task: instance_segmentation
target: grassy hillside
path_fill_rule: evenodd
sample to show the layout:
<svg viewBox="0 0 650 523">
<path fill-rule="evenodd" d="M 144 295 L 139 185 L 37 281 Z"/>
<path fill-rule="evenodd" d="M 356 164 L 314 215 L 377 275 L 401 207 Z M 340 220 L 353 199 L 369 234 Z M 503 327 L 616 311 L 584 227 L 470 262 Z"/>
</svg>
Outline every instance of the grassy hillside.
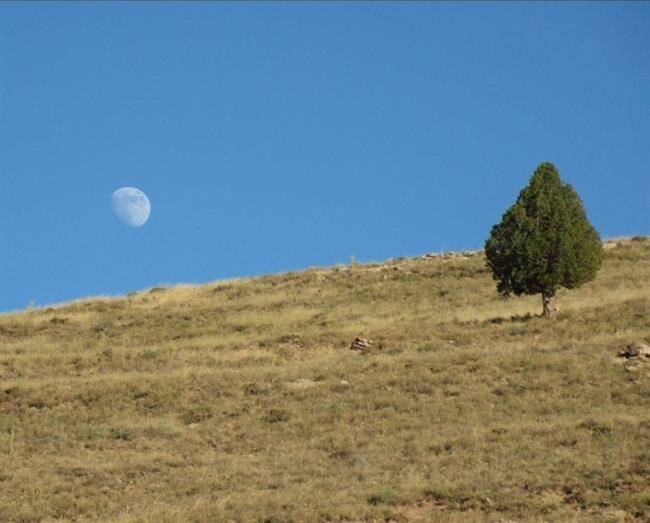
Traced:
<svg viewBox="0 0 650 523">
<path fill-rule="evenodd" d="M 650 517 L 650 364 L 627 371 L 615 355 L 631 341 L 650 341 L 650 239 L 612 242 L 597 280 L 579 290 L 559 293 L 560 320 L 552 322 L 539 318 L 540 298 L 501 299 L 479 254 L 392 260 L 383 264 L 352 265 L 190 287 L 157 288 L 120 298 L 85 300 L 54 307 L 0 315 L 0 521 L 329 521 L 389 520 L 404 521 L 648 521 Z M 375 351 L 365 356 L 347 348 L 358 334 L 375 340 Z"/>
</svg>

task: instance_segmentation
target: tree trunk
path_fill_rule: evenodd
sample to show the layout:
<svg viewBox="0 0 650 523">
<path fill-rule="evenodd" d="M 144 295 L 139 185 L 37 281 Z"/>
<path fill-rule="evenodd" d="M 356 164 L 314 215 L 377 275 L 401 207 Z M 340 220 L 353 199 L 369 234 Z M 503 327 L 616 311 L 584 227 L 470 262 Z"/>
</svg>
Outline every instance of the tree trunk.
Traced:
<svg viewBox="0 0 650 523">
<path fill-rule="evenodd" d="M 557 309 L 552 302 L 554 295 L 546 293 L 542 293 L 543 309 L 543 314 L 545 318 L 550 319 L 555 319 L 557 315 Z"/>
</svg>

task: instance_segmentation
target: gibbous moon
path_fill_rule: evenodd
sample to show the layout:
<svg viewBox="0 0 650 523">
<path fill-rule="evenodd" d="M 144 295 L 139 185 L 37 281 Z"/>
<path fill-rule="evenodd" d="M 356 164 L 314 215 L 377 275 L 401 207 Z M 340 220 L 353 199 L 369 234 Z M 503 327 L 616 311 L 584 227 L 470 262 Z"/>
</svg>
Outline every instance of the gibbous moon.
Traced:
<svg viewBox="0 0 650 523">
<path fill-rule="evenodd" d="M 150 202 L 146 194 L 137 188 L 129 187 L 122 187 L 113 192 L 111 199 L 111 206 L 114 213 L 122 222 L 132 227 L 139 227 L 145 224 L 149 218 L 151 210 Z"/>
</svg>

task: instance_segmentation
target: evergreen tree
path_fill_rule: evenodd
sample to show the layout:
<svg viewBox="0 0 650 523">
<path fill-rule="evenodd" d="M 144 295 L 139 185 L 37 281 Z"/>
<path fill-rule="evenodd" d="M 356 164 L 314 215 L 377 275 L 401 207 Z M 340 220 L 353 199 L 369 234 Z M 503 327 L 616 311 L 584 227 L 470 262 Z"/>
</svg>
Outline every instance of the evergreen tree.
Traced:
<svg viewBox="0 0 650 523">
<path fill-rule="evenodd" d="M 569 184 L 563 183 L 555 166 L 549 162 L 544 162 L 537 168 L 526 187 L 521 192 L 517 200 L 504 214 L 501 222 L 493 227 L 485 246 L 486 261 L 497 283 L 497 289 L 502 295 L 542 294 L 544 316 L 554 318 L 557 311 L 551 301 L 559 287 L 576 288 L 595 277 L 602 260 L 602 245 L 599 235 L 587 218 L 581 199 Z"/>
</svg>

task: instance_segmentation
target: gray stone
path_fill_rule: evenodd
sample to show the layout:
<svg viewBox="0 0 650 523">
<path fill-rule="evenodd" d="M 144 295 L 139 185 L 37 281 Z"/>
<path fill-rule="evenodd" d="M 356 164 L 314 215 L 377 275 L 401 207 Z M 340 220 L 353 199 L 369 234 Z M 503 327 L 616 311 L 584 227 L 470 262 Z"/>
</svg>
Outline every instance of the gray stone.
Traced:
<svg viewBox="0 0 650 523">
<path fill-rule="evenodd" d="M 350 349 L 358 351 L 362 353 L 366 353 L 370 351 L 374 343 L 372 340 L 365 338 L 361 337 L 357 337 L 351 344 Z"/>
</svg>

